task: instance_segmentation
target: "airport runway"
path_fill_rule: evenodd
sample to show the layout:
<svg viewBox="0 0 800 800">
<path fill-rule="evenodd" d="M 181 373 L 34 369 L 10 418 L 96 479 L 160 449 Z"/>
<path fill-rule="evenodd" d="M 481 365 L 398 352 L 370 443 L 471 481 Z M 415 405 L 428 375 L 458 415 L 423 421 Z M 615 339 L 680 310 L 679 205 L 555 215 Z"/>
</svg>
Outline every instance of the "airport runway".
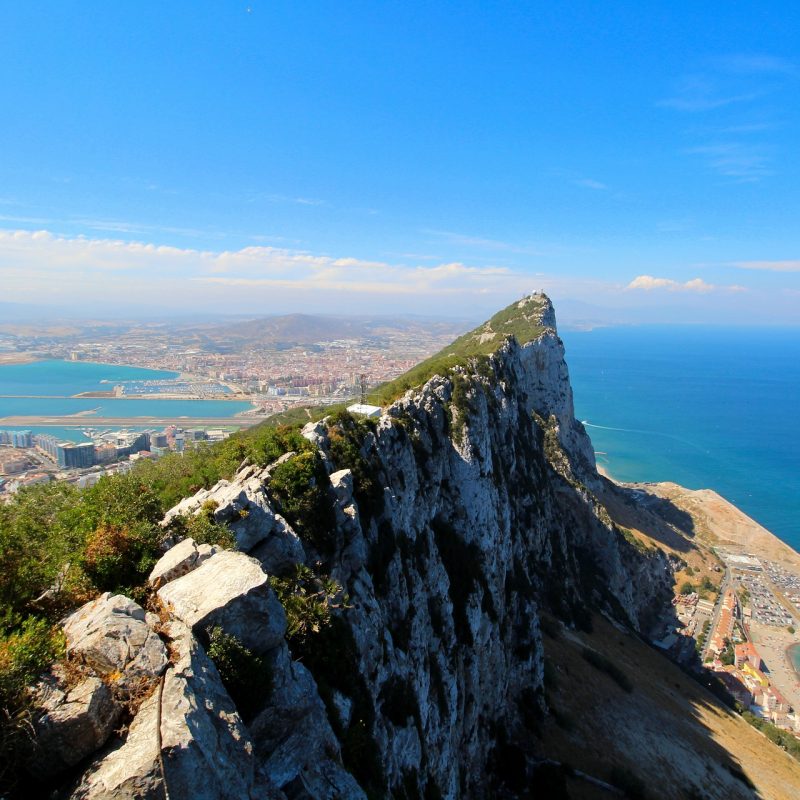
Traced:
<svg viewBox="0 0 800 800">
<path fill-rule="evenodd" d="M 13 426 L 18 427 L 50 426 L 59 427 L 142 427 L 174 425 L 182 427 L 249 427 L 263 421 L 264 417 L 238 417 L 208 418 L 184 416 L 172 417 L 139 416 L 135 417 L 100 417 L 92 415 L 81 416 L 77 415 L 65 416 L 9 416 L 0 418 L 0 428 Z"/>
</svg>

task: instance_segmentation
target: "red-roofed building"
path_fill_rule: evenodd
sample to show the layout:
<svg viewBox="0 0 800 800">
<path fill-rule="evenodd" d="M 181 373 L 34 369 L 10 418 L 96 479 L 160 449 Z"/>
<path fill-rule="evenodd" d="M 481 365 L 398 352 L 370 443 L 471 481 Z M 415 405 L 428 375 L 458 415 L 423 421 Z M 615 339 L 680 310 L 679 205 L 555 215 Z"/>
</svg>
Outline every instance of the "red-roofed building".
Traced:
<svg viewBox="0 0 800 800">
<path fill-rule="evenodd" d="M 748 642 L 742 643 L 734 646 L 734 653 L 735 659 L 734 663 L 737 668 L 741 668 L 745 662 L 755 669 L 760 670 L 762 665 L 760 657 L 752 642 Z"/>
</svg>

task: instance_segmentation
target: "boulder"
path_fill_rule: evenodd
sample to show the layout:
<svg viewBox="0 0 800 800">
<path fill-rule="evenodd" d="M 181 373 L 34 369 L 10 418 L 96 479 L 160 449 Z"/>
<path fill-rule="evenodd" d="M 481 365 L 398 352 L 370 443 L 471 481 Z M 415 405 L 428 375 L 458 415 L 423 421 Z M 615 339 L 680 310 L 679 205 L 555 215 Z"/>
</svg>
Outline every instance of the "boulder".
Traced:
<svg viewBox="0 0 800 800">
<path fill-rule="evenodd" d="M 68 654 L 77 658 L 101 676 L 114 681 L 121 690 L 126 691 L 161 674 L 167 665 L 168 659 L 165 645 L 147 623 L 145 612 L 137 603 L 122 595 L 112 595 L 106 592 L 68 616 L 63 622 Z"/>
<path fill-rule="evenodd" d="M 108 686 L 95 676 L 87 676 L 71 688 L 65 685 L 62 676 L 51 673 L 33 689 L 33 700 L 34 710 L 32 720 L 35 732 L 34 748 L 26 766 L 29 772 L 37 779 L 47 779 L 78 763 L 101 747 L 110 736 L 121 714 L 122 707 L 114 698 Z"/>
<path fill-rule="evenodd" d="M 300 540 L 283 518 L 274 511 L 268 497 L 266 487 L 271 471 L 294 453 L 287 453 L 270 466 L 263 468 L 248 466 L 238 472 L 232 481 L 221 481 L 208 490 L 202 490 L 190 498 L 185 499 L 167 512 L 161 524 L 166 528 L 175 517 L 198 514 L 209 501 L 214 505 L 213 515 L 215 522 L 227 525 L 234 535 L 237 549 L 248 554 L 265 542 L 261 549 L 266 569 L 271 572 L 282 571 L 293 564 L 303 561 L 305 556 Z"/>
<path fill-rule="evenodd" d="M 193 571 L 163 586 L 157 593 L 173 615 L 188 625 L 200 636 L 210 627 L 219 626 L 227 633 L 236 637 L 247 647 L 256 653 L 265 653 L 282 642 L 286 626 L 284 610 L 268 582 L 268 577 L 257 560 L 236 551 L 220 551 Z"/>
<path fill-rule="evenodd" d="M 197 546 L 192 538 L 187 538 L 172 547 L 155 565 L 149 577 L 150 584 L 157 588 L 193 570 L 219 550 L 217 546 L 205 544 Z"/>
<path fill-rule="evenodd" d="M 179 622 L 172 621 L 168 630 L 178 660 L 165 673 L 162 695 L 157 690 L 145 701 L 131 725 L 126 738 L 95 761 L 87 771 L 72 796 L 76 800 L 162 800 L 166 793 L 175 800 L 186 798 L 197 800 L 245 800 L 254 796 L 254 763 L 249 735 L 223 685 L 216 669 L 188 628 Z M 162 776 L 157 737 L 161 735 L 161 756 L 164 772 Z"/>
<path fill-rule="evenodd" d="M 353 494 L 353 478 L 351 470 L 347 469 L 343 469 L 330 475 L 330 481 L 337 498 L 343 507 L 347 506 L 352 502 Z"/>
</svg>

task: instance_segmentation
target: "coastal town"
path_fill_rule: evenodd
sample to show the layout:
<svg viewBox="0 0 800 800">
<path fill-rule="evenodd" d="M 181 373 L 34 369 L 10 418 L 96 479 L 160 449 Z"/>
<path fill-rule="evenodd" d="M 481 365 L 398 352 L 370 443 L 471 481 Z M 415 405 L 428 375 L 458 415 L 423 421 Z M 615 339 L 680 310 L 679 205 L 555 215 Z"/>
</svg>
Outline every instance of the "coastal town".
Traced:
<svg viewBox="0 0 800 800">
<path fill-rule="evenodd" d="M 241 322 L 206 323 L 201 326 L 133 323 L 128 325 L 86 324 L 74 327 L 42 323 L 0 326 L 0 365 L 31 364 L 41 361 L 119 365 L 165 371 L 163 377 L 109 380 L 59 399 L 51 393 L 24 395 L 0 382 L 0 496 L 13 494 L 21 487 L 54 480 L 66 480 L 89 486 L 103 475 L 130 469 L 133 462 L 223 439 L 238 429 L 255 424 L 270 415 L 302 407 L 341 403 L 358 397 L 365 385 L 374 386 L 396 377 L 450 341 L 461 330 L 459 323 L 385 318 L 358 322 L 294 315 Z M 102 415 L 91 409 L 75 412 L 63 403 L 49 416 L 1 413 L 3 399 L 45 398 L 56 400 L 96 400 L 105 406 Z M 141 401 L 140 411 L 113 413 L 119 401 Z M 187 405 L 179 401 L 230 401 L 228 416 L 219 416 L 220 403 Z M 154 410 L 154 401 L 175 401 L 161 405 L 157 414 Z M 203 409 L 214 406 L 213 416 Z"/>
<path fill-rule="evenodd" d="M 183 452 L 204 443 L 210 443 L 227 438 L 235 427 L 210 429 L 169 425 L 161 429 L 136 430 L 127 428 L 87 427 L 80 429 L 84 442 L 65 441 L 49 433 L 33 433 L 29 430 L 0 430 L 0 499 L 11 496 L 24 487 L 61 480 L 76 484 L 82 488 L 93 485 L 103 476 L 129 471 L 137 461 L 158 458 L 169 452 Z"/>
<path fill-rule="evenodd" d="M 450 342 L 469 325 L 463 321 L 381 318 L 357 321 L 334 318 L 292 315 L 241 322 L 194 325 L 130 323 L 123 325 L 100 324 L 76 326 L 0 325 L 0 365 L 48 359 L 113 364 L 172 371 L 177 377 L 110 385 L 81 395 L 109 399 L 212 399 L 250 402 L 248 415 L 265 416 L 298 406 L 335 403 L 358 395 L 363 375 L 371 386 L 393 379 Z"/>
<path fill-rule="evenodd" d="M 800 637 L 796 633 L 800 616 L 800 572 L 793 571 L 784 564 L 749 553 L 720 548 L 713 549 L 721 564 L 721 582 L 716 586 L 707 581 L 697 587 L 685 583 L 678 588 L 672 602 L 674 616 L 670 631 L 655 644 L 683 664 L 700 663 L 701 669 L 713 675 L 742 710 L 800 739 L 800 676 L 796 670 L 800 646 Z"/>
</svg>

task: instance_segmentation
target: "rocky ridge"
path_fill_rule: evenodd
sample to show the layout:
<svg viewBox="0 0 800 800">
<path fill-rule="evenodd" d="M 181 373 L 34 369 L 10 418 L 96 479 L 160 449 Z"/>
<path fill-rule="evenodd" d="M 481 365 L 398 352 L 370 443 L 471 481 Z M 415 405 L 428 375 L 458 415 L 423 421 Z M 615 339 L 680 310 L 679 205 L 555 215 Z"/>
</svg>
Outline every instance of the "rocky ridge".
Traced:
<svg viewBox="0 0 800 800">
<path fill-rule="evenodd" d="M 74 613 L 65 623 L 69 648 L 83 659 L 89 675 L 122 687 L 144 675 L 150 688 L 125 734 L 110 738 L 110 729 L 81 737 L 90 743 L 72 764 L 95 752 L 68 793 L 77 798 L 162 797 L 219 797 L 310 798 L 515 796 L 508 783 L 508 758 L 528 779 L 535 775 L 538 759 L 527 743 L 546 710 L 542 618 L 581 628 L 597 610 L 632 631 L 644 631 L 669 596 L 671 571 L 661 551 L 641 552 L 621 535 L 592 493 L 598 479 L 591 442 L 573 412 L 571 387 L 551 303 L 541 294 L 521 300 L 515 311 L 538 324 L 537 336 L 523 343 L 496 330 L 476 333 L 497 345 L 491 353 L 470 357 L 392 403 L 374 424 L 341 416 L 306 426 L 302 434 L 315 445 L 328 483 L 319 482 L 330 513 L 324 539 L 303 537 L 287 520 L 271 487 L 276 467 L 244 466 L 236 476 L 181 502 L 166 518 L 208 510 L 235 533 L 238 551 L 220 551 L 188 541 L 174 542 L 150 577 L 163 614 L 158 618 L 124 597 L 104 596 Z M 286 641 L 287 618 L 268 577 L 285 575 L 298 563 L 328 575 L 343 589 L 330 623 L 298 649 Z M 206 653 L 209 629 L 216 626 L 265 659 L 272 682 L 269 696 L 245 723 Z M 87 707 L 97 702 L 90 691 L 82 695 L 80 731 L 99 727 Z M 43 706 L 39 728 L 56 713 Z"/>
</svg>

